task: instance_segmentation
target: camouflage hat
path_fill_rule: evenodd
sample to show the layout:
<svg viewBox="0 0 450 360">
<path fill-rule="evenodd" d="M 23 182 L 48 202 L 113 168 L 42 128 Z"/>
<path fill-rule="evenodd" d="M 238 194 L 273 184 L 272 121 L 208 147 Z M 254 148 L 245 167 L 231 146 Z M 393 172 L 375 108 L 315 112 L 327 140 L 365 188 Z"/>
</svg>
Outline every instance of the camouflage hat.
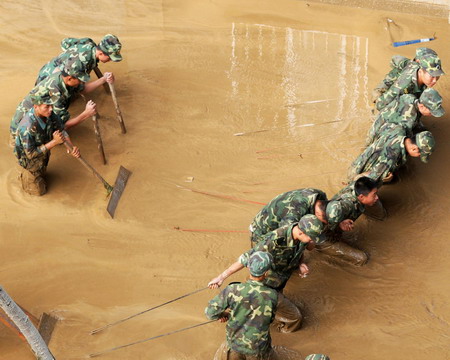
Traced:
<svg viewBox="0 0 450 360">
<path fill-rule="evenodd" d="M 58 98 L 51 92 L 44 88 L 36 87 L 31 91 L 29 95 L 33 105 L 43 105 L 41 104 L 50 105 L 54 105 L 58 100 Z"/>
<path fill-rule="evenodd" d="M 442 98 L 439 93 L 435 90 L 431 88 L 428 88 L 424 90 L 424 91 L 421 95 L 419 101 L 423 105 L 430 110 L 431 114 L 436 117 L 440 117 L 444 115 L 445 111 L 442 106 Z"/>
<path fill-rule="evenodd" d="M 86 68 L 83 64 L 78 57 L 74 56 L 74 57 L 69 58 L 64 64 L 63 70 L 66 74 L 76 78 L 83 82 L 85 82 L 89 81 L 90 77 L 86 72 Z"/>
<path fill-rule="evenodd" d="M 416 54 L 415 59 L 419 59 L 427 55 L 432 55 L 437 56 L 437 53 L 433 50 L 429 48 L 423 47 L 421 47 L 416 49 Z"/>
<path fill-rule="evenodd" d="M 441 66 L 441 61 L 437 55 L 434 55 L 430 53 L 431 54 L 426 54 L 417 59 L 421 67 L 432 76 L 435 77 L 439 76 L 444 75 L 444 73 Z"/>
<path fill-rule="evenodd" d="M 302 217 L 298 223 L 298 226 L 300 230 L 311 238 L 311 240 L 315 241 L 316 243 L 320 243 L 320 239 L 319 237 L 322 232 L 323 232 L 324 228 L 324 226 L 322 222 L 314 215 L 309 214 Z"/>
<path fill-rule="evenodd" d="M 334 224 L 338 223 L 341 221 L 343 213 L 342 205 L 340 201 L 330 201 L 327 206 L 326 209 L 326 213 L 327 219 L 329 223 Z"/>
<path fill-rule="evenodd" d="M 120 52 L 122 46 L 117 36 L 110 34 L 106 34 L 99 44 L 98 47 L 101 51 L 110 57 L 110 59 L 114 62 L 118 62 L 122 60 L 122 56 Z"/>
<path fill-rule="evenodd" d="M 433 153 L 435 146 L 435 140 L 431 132 L 427 131 L 424 131 L 417 134 L 415 140 L 416 144 L 419 148 L 420 152 L 420 158 L 422 162 L 427 163 L 428 161 L 429 156 Z"/>
<path fill-rule="evenodd" d="M 261 276 L 267 271 L 271 268 L 272 260 L 272 256 L 270 253 L 261 251 L 256 251 L 250 256 L 248 264 L 248 267 L 251 275 L 258 277 Z"/>
<path fill-rule="evenodd" d="M 310 354 L 304 359 L 307 360 L 329 360 L 331 359 L 327 356 L 322 354 Z"/>
</svg>

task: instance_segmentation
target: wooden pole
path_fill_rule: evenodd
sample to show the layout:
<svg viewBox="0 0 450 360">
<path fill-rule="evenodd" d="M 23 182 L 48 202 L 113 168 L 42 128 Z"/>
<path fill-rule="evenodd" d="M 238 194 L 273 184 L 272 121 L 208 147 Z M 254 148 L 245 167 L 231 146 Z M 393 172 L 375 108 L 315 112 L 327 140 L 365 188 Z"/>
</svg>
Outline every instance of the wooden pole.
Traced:
<svg viewBox="0 0 450 360">
<path fill-rule="evenodd" d="M 93 68 L 94 71 L 98 78 L 104 77 L 103 76 L 103 75 L 100 69 L 97 66 Z M 107 83 L 103 84 L 103 86 L 107 94 L 110 94 L 110 90 L 107 84 L 105 84 Z"/>
<path fill-rule="evenodd" d="M 122 134 L 125 134 L 126 132 L 125 124 L 124 123 L 120 108 L 119 107 L 116 95 L 114 84 L 108 83 L 111 93 L 112 97 L 115 107 L 117 115 L 117 118 L 120 124 Z"/>
<path fill-rule="evenodd" d="M 97 142 L 97 146 L 99 151 L 104 165 L 106 164 L 106 160 L 104 151 L 102 139 L 101 137 L 99 124 L 97 115 L 93 115 L 92 118 L 94 125 L 94 131 L 96 136 Z"/>
<path fill-rule="evenodd" d="M 55 360 L 54 356 L 51 353 L 38 331 L 27 316 L 0 285 L 0 306 L 3 310 L 17 327 L 26 339 L 35 355 L 38 360 Z"/>
</svg>

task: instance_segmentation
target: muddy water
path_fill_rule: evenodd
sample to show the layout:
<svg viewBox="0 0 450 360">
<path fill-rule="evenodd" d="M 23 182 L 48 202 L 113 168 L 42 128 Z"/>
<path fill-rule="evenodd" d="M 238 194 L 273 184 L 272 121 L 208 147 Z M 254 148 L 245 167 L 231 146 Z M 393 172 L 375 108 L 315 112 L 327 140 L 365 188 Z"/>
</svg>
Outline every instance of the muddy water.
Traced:
<svg viewBox="0 0 450 360">
<path fill-rule="evenodd" d="M 348 165 L 358 155 L 370 122 L 369 93 L 387 70 L 390 57 L 396 53 L 412 57 L 415 47 L 391 48 L 390 42 L 431 36 L 435 31 L 439 39 L 430 44 L 442 57 L 444 70 L 450 71 L 448 45 L 449 27 L 447 19 L 299 1 L 134 1 L 54 1 L 30 2 L 5 0 L 1 2 L 0 107 L 2 146 L 0 165 L 1 283 L 20 305 L 37 315 L 47 311 L 60 319 L 49 346 L 58 359 L 82 359 L 93 353 L 203 322 L 203 308 L 215 292 L 204 291 L 91 337 L 88 331 L 200 288 L 248 248 L 248 234 L 236 232 L 183 232 L 173 228 L 244 231 L 261 205 L 236 199 L 265 203 L 280 192 L 303 187 L 317 187 L 332 195 L 342 187 Z M 381 195 L 391 216 L 382 224 L 361 218 L 351 241 L 372 255 L 369 264 L 361 269 L 339 265 L 313 252 L 308 258 L 313 273 L 306 279 L 293 278 L 285 291 L 303 307 L 306 315 L 304 330 L 290 335 L 273 334 L 274 343 L 306 355 L 312 352 L 328 353 L 332 359 L 449 359 L 450 299 L 448 252 L 450 192 L 448 188 L 450 139 L 449 115 L 423 120 L 437 138 L 438 146 L 428 165 L 412 160 L 400 183 L 383 189 Z M 100 184 L 60 148 L 53 150 L 49 170 L 50 192 L 42 198 L 33 198 L 22 193 L 16 180 L 15 159 L 7 145 L 9 121 L 17 104 L 31 88 L 40 66 L 59 52 L 59 41 L 66 36 L 100 38 L 107 33 L 117 34 L 124 45 L 122 63 L 101 65 L 103 71 L 114 71 L 118 96 L 129 133 L 121 136 L 111 99 L 100 89 L 89 97 L 98 103 L 108 165 L 101 165 L 90 120 L 71 131 L 72 140 L 108 181 L 114 182 L 120 164 L 133 171 L 113 221 L 105 211 L 107 201 Z M 103 359 L 211 359 L 224 337 L 224 325 L 216 323 L 105 354 Z M 0 332 L 0 359 L 33 359 L 30 350 L 4 326 Z M 450 109 L 448 75 L 436 85 Z M 69 109 L 75 115 L 83 110 L 81 98 Z M 233 197 L 223 198 L 205 195 L 188 189 Z M 238 273 L 231 280 L 244 280 L 244 273 Z M 387 17 L 396 23 L 388 27 Z"/>
</svg>

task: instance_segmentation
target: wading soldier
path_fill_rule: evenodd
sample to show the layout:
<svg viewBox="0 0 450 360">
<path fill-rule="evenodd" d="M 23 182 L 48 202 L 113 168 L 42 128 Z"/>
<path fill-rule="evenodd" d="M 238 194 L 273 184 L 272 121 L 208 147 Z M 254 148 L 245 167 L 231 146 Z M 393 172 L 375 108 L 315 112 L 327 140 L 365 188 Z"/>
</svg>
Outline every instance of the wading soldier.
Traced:
<svg viewBox="0 0 450 360">
<path fill-rule="evenodd" d="M 122 57 L 120 53 L 122 45 L 117 37 L 111 34 L 107 34 L 100 42 L 97 46 L 91 38 L 83 38 L 79 39 L 75 38 L 65 38 L 61 43 L 62 53 L 48 62 L 47 64 L 42 67 L 36 80 L 36 84 L 40 82 L 55 72 L 63 71 L 64 63 L 70 58 L 77 56 L 84 66 L 88 75 L 98 65 L 99 61 L 105 63 L 110 61 L 117 62 L 121 61 Z M 106 76 L 108 81 L 112 83 L 114 81 L 114 77 L 112 73 L 105 73 L 104 76 Z"/>
<path fill-rule="evenodd" d="M 20 177 L 23 190 L 32 195 L 42 195 L 46 193 L 47 189 L 45 178 L 46 169 L 49 161 L 51 148 L 61 144 L 66 140 L 71 144 L 70 140 L 59 117 L 52 112 L 52 106 L 58 101 L 49 92 L 31 93 L 30 98 L 33 104 L 32 108 L 24 115 L 18 125 L 15 141 L 14 153 L 18 160 L 20 171 Z M 72 155 L 79 158 L 80 154 L 77 147 L 73 147 Z"/>
<path fill-rule="evenodd" d="M 394 83 L 398 78 L 406 66 L 413 62 L 418 63 L 421 58 L 426 55 L 430 55 L 437 56 L 437 53 L 433 50 L 425 47 L 421 47 L 416 49 L 416 57 L 412 60 L 400 55 L 394 55 L 391 59 L 390 66 L 391 70 L 385 77 L 377 86 L 373 91 L 373 102 L 375 103 L 377 99 L 387 91 Z"/>
<path fill-rule="evenodd" d="M 303 252 L 310 242 L 320 242 L 319 237 L 324 228 L 323 223 L 315 216 L 310 214 L 302 217 L 298 223 L 286 225 L 271 232 L 261 237 L 255 247 L 241 255 L 237 261 L 221 274 L 208 283 L 209 288 L 216 288 L 220 286 L 226 278 L 248 265 L 251 255 L 258 251 L 269 252 L 273 258 L 273 262 L 272 267 L 263 283 L 279 292 L 277 310 L 275 318 L 275 322 L 278 330 L 285 333 L 295 331 L 301 327 L 302 315 L 298 307 L 285 297 L 282 293 L 286 284 L 293 272 L 297 271 L 302 278 L 309 274 L 309 268 L 303 261 Z"/>
<path fill-rule="evenodd" d="M 244 283 L 234 283 L 229 285 L 218 295 L 211 300 L 205 310 L 206 316 L 211 320 L 227 321 L 226 332 L 226 342 L 227 354 L 224 360 L 268 360 L 277 359 L 271 345 L 270 325 L 274 318 L 277 304 L 277 291 L 264 285 L 264 281 L 271 267 L 272 259 L 271 255 L 266 252 L 257 251 L 250 256 L 246 265 L 250 273 L 249 279 Z"/>
<path fill-rule="evenodd" d="M 365 145 L 369 145 L 379 137 L 381 128 L 387 123 L 400 125 L 405 129 L 407 137 L 412 137 L 419 130 L 425 130 L 421 120 L 421 116 L 430 116 L 439 117 L 443 116 L 445 112 L 442 106 L 442 99 L 438 92 L 431 88 L 427 88 L 417 100 L 414 95 L 406 94 L 393 101 L 379 113 L 368 134 Z"/>
<path fill-rule="evenodd" d="M 383 182 L 390 182 L 396 170 L 407 163 L 407 155 L 414 157 L 420 157 L 423 162 L 427 162 L 435 147 L 435 141 L 433 135 L 428 131 L 424 131 L 419 133 L 412 138 L 407 137 L 407 133 L 401 125 L 391 124 L 385 124 L 380 130 L 380 134 L 375 142 L 366 148 L 351 165 L 348 172 L 348 180 L 353 181 L 356 177 L 361 175 L 366 176 L 374 180 L 381 186 Z"/>
<path fill-rule="evenodd" d="M 88 101 L 85 109 L 82 113 L 75 117 L 71 118 L 68 110 L 71 100 L 75 94 L 80 92 L 87 93 L 93 90 L 102 84 L 99 80 L 84 85 L 84 82 L 88 81 L 89 77 L 80 61 L 76 58 L 71 58 L 64 66 L 64 70 L 60 72 L 53 74 L 34 87 L 30 94 L 26 96 L 18 106 L 10 124 L 10 131 L 12 144 L 14 144 L 15 133 L 19 122 L 28 111 L 32 108 L 33 104 L 31 98 L 31 94 L 48 93 L 52 94 L 52 98 L 57 99 L 53 105 L 53 111 L 61 120 L 67 129 L 74 126 L 95 114 L 96 114 L 96 104 L 92 101 Z"/>
<path fill-rule="evenodd" d="M 438 56 L 430 53 L 424 55 L 418 59 L 418 62 L 410 62 L 403 70 L 398 78 L 386 92 L 377 99 L 376 104 L 376 108 L 380 111 L 402 94 L 412 94 L 417 98 L 419 98 L 422 92 L 427 88 L 433 87 L 439 79 L 444 73 L 441 67 L 441 62 Z"/>
<path fill-rule="evenodd" d="M 322 222 L 326 223 L 326 210 L 327 198 L 325 193 L 321 190 L 310 188 L 305 188 L 286 192 L 277 196 L 273 199 L 265 206 L 261 210 L 255 217 L 249 228 L 251 233 L 251 243 L 253 248 L 260 238 L 264 235 L 285 225 L 296 223 L 305 215 L 310 214 L 316 215 Z"/>
<path fill-rule="evenodd" d="M 366 253 L 347 244 L 341 241 L 343 233 L 354 230 L 354 222 L 366 211 L 366 207 L 373 207 L 378 201 L 378 192 L 377 183 L 373 180 L 367 177 L 361 177 L 356 181 L 351 183 L 339 191 L 331 200 L 327 206 L 327 214 L 328 224 L 322 236 L 322 241 L 316 245 L 316 250 L 323 253 L 345 261 L 357 266 L 363 265 L 368 262 L 368 257 Z"/>
</svg>

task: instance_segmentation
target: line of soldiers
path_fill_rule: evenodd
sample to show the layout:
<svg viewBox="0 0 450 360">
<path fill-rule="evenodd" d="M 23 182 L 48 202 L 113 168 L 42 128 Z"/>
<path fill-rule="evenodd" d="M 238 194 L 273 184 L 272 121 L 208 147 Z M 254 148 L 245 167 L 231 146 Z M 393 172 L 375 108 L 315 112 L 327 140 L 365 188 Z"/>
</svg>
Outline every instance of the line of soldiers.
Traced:
<svg viewBox="0 0 450 360">
<path fill-rule="evenodd" d="M 385 183 L 391 181 L 400 167 L 406 163 L 407 155 L 420 158 L 425 163 L 435 149 L 435 141 L 430 131 L 426 131 L 421 121 L 421 116 L 443 116 L 442 99 L 437 91 L 432 88 L 443 73 L 439 57 L 433 50 L 419 47 L 413 60 L 398 56 L 393 57 L 391 63 L 392 69 L 374 91 L 375 95 L 374 101 L 379 112 L 368 134 L 367 147 L 351 165 L 348 174 L 349 184 L 329 200 L 323 191 L 312 188 L 294 190 L 278 195 L 259 211 L 250 225 L 251 249 L 240 255 L 237 261 L 207 284 L 212 290 L 220 287 L 226 278 L 245 267 L 249 268 L 250 276 L 246 283 L 232 283 L 210 301 L 205 311 L 207 318 L 227 321 L 225 353 L 216 355 L 215 359 L 225 358 L 229 360 L 266 360 L 278 358 L 272 346 L 269 328 L 272 323 L 279 332 L 287 333 L 299 330 L 303 317 L 299 308 L 282 293 L 292 273 L 297 272 L 301 278 L 309 275 L 309 269 L 304 260 L 304 252 L 314 250 L 358 266 L 368 263 L 368 254 L 341 241 L 344 233 L 354 230 L 354 222 L 364 213 L 381 220 L 387 215 L 378 197 L 379 188 Z M 323 354 L 311 354 L 307 359 L 330 359 Z"/>
<path fill-rule="evenodd" d="M 80 157 L 80 151 L 70 140 L 67 130 L 97 113 L 96 104 L 90 100 L 86 103 L 85 110 L 76 116 L 70 116 L 68 109 L 71 103 L 77 94 L 85 95 L 93 91 L 101 85 L 114 82 L 114 74 L 106 71 L 99 79 L 90 82 L 90 72 L 96 68 L 99 62 L 105 63 L 110 61 L 117 62 L 121 61 L 122 57 L 120 53 L 122 45 L 116 35 L 108 34 L 97 45 L 91 38 L 66 38 L 61 43 L 62 53 L 52 59 L 40 69 L 34 88 L 28 94 L 18 105 L 10 124 L 10 146 L 14 149 L 14 153 L 18 160 L 21 184 L 24 191 L 32 195 L 42 195 L 46 193 L 47 187 L 45 176 L 51 149 L 65 142 L 69 143 L 73 148 L 71 154 L 75 157 Z"/>
</svg>

